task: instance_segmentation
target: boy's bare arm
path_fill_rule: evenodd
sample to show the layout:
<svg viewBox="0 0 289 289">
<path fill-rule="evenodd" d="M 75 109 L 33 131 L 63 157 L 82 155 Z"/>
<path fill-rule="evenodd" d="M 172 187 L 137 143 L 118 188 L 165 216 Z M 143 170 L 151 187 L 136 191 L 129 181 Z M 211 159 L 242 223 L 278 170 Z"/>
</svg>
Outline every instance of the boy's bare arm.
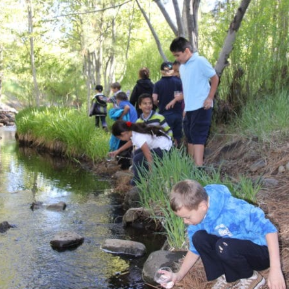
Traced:
<svg viewBox="0 0 289 289">
<path fill-rule="evenodd" d="M 176 273 L 176 277 L 175 282 L 177 281 L 181 281 L 188 272 L 193 266 L 195 264 L 199 257 L 199 255 L 197 255 L 190 251 L 188 251 L 181 266 L 180 270 Z"/>
<path fill-rule="evenodd" d="M 130 140 L 128 141 L 118 149 L 114 151 L 110 152 L 110 155 L 115 157 L 117 155 L 121 152 L 133 146 L 132 141 Z"/>
<path fill-rule="evenodd" d="M 158 94 L 154 93 L 152 94 L 153 100 L 153 104 L 157 106 L 158 104 Z"/>
<path fill-rule="evenodd" d="M 219 78 L 216 73 L 210 80 L 211 80 L 211 87 L 208 95 L 204 102 L 204 108 L 207 109 L 211 108 L 213 103 L 214 98 L 219 82 Z"/>
<path fill-rule="evenodd" d="M 270 289 L 285 289 L 286 287 L 283 274 L 281 268 L 280 255 L 278 239 L 278 234 L 276 233 L 270 233 L 266 235 L 266 239 L 268 247 L 269 252 L 270 264 L 270 269 L 268 279 L 268 285 Z"/>
</svg>

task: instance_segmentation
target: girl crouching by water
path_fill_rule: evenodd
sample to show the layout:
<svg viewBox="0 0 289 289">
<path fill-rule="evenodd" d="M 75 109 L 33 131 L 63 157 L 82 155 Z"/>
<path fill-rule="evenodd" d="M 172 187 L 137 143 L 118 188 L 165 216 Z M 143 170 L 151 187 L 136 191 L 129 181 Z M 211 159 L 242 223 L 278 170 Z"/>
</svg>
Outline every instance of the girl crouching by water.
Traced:
<svg viewBox="0 0 289 289">
<path fill-rule="evenodd" d="M 158 126 L 149 126 L 144 123 L 134 123 L 118 120 L 113 124 L 112 129 L 112 134 L 116 137 L 123 141 L 127 141 L 131 140 L 135 150 L 133 157 L 133 169 L 134 177 L 131 183 L 133 186 L 139 179 L 139 171 L 141 166 L 149 170 L 153 162 L 153 157 L 154 155 L 162 159 L 164 153 L 169 151 L 173 145 L 171 138 L 167 135 L 162 127 Z"/>
</svg>

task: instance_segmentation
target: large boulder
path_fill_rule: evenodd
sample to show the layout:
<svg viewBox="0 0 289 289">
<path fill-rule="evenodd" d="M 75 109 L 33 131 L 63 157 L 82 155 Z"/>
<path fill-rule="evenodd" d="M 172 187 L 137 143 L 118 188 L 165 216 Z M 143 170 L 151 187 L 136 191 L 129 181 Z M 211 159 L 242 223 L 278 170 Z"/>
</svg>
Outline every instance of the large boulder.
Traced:
<svg viewBox="0 0 289 289">
<path fill-rule="evenodd" d="M 177 264 L 181 258 L 182 259 L 185 256 L 187 252 L 185 251 L 171 251 L 159 250 L 150 254 L 143 267 L 143 280 L 148 284 L 156 285 L 156 282 L 154 280 L 154 276 L 156 271 L 161 267 L 170 267 L 174 273 L 177 271 Z"/>
<path fill-rule="evenodd" d="M 112 239 L 106 239 L 102 247 L 103 250 L 111 253 L 128 255 L 132 255 L 136 257 L 142 256 L 146 253 L 146 249 L 145 245 L 139 242 L 132 241 L 128 240 Z"/>
<path fill-rule="evenodd" d="M 80 236 L 80 235 L 74 232 L 71 232 L 67 231 L 65 232 L 61 232 L 57 233 L 54 237 L 50 242 L 51 247 L 56 250 L 61 250 L 71 249 L 75 248 L 82 244 L 84 240 L 84 237 Z"/>
</svg>

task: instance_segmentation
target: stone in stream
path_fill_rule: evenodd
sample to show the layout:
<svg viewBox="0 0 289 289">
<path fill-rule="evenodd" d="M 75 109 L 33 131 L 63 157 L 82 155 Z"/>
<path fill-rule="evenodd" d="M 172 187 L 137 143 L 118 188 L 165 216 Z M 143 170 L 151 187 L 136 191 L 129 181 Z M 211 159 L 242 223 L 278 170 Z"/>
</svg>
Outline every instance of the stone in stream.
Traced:
<svg viewBox="0 0 289 289">
<path fill-rule="evenodd" d="M 47 206 L 48 211 L 49 210 L 56 211 L 61 211 L 65 210 L 66 206 L 67 206 L 65 202 L 59 202 L 57 203 L 51 204 Z"/>
<path fill-rule="evenodd" d="M 103 250 L 111 253 L 128 255 L 132 255 L 136 257 L 142 256 L 146 253 L 146 249 L 145 245 L 139 242 L 132 241 L 128 240 L 112 239 L 106 239 L 102 247 Z"/>
<path fill-rule="evenodd" d="M 31 210 L 33 211 L 42 207 L 43 206 L 43 202 L 37 201 L 35 202 L 33 202 L 30 207 Z"/>
<path fill-rule="evenodd" d="M 4 221 L 0 223 L 0 233 L 4 233 L 9 229 L 15 227 L 14 225 L 10 225 L 7 221 Z"/>
<path fill-rule="evenodd" d="M 68 249 L 73 249 L 77 247 L 83 243 L 84 239 L 84 237 L 80 236 L 80 235 L 74 232 L 64 231 L 66 232 L 61 232 L 57 233 L 54 237 L 50 242 L 51 247 L 56 250 L 60 250 L 60 251 Z"/>
<path fill-rule="evenodd" d="M 164 267 L 170 267 L 174 273 L 178 270 L 177 265 L 178 264 L 180 259 L 184 258 L 187 252 L 185 251 L 173 251 L 159 250 L 150 254 L 143 267 L 142 275 L 143 279 L 147 284 L 152 285 L 156 285 L 156 281 L 155 283 L 154 278 L 155 273 L 159 268 Z"/>
</svg>

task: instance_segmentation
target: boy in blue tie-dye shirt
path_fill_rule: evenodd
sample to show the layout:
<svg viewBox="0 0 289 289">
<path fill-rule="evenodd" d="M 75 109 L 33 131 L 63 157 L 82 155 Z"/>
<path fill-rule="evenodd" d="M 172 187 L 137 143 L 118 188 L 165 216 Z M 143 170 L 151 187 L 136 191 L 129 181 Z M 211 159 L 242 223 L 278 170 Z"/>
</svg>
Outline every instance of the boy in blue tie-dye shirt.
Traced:
<svg viewBox="0 0 289 289">
<path fill-rule="evenodd" d="M 268 279 L 268 287 L 271 289 L 285 289 L 285 283 L 281 268 L 277 229 L 269 220 L 265 218 L 264 212 L 259 208 L 252 205 L 243 200 L 239 199 L 233 197 L 227 187 L 223 185 L 209 185 L 202 187 L 198 182 L 190 180 L 184 180 L 175 185 L 170 195 L 170 206 L 177 216 L 181 217 L 188 226 L 188 235 L 190 243 L 190 247 L 179 271 L 173 275 L 173 282 L 180 281 L 187 273 L 199 258 L 200 256 L 204 265 L 208 281 L 216 280 L 212 288 L 215 289 L 241 289 L 261 288 L 265 283 L 265 279 L 257 272 L 265 269 L 270 268 Z"/>
</svg>

